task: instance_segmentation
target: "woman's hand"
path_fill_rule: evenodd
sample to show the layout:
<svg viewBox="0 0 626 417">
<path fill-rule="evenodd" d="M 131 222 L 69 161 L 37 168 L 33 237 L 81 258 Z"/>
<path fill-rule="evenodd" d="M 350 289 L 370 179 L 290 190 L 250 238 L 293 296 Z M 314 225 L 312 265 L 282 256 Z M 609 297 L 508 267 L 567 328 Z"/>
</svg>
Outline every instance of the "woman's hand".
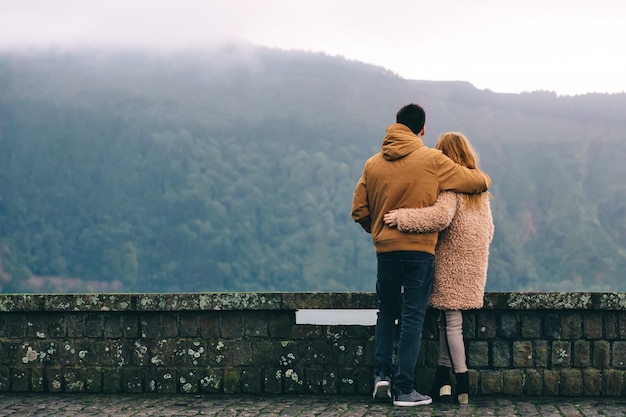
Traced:
<svg viewBox="0 0 626 417">
<path fill-rule="evenodd" d="M 397 209 L 396 210 L 392 210 L 385 214 L 383 219 L 385 224 L 390 227 L 396 227 L 397 225 L 397 214 L 398 216 Z"/>
</svg>

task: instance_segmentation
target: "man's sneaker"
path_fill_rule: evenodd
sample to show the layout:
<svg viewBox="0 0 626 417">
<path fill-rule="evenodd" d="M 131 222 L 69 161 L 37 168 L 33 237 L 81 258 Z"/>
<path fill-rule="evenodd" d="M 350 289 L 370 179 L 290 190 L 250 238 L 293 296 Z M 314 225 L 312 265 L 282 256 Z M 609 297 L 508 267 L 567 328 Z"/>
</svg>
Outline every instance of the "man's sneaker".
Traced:
<svg viewBox="0 0 626 417">
<path fill-rule="evenodd" d="M 404 394 L 398 391 L 394 396 L 393 405 L 396 406 L 414 406 L 432 404 L 432 398 L 426 395 L 422 395 L 413 389 L 410 393 Z"/>
<path fill-rule="evenodd" d="M 390 378 L 384 375 L 385 374 L 381 374 L 375 378 L 374 383 L 373 399 L 387 400 L 391 398 L 390 384 L 391 382 Z"/>
</svg>

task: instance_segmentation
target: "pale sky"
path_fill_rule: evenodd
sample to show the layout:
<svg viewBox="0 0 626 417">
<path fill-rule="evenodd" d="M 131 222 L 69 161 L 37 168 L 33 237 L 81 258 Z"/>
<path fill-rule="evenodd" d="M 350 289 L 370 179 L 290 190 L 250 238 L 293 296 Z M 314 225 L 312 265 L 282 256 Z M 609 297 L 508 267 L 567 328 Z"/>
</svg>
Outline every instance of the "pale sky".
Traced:
<svg viewBox="0 0 626 417">
<path fill-rule="evenodd" d="M 468 81 L 476 87 L 503 93 L 543 90 L 553 91 L 560 95 L 571 95 L 595 92 L 626 92 L 626 1 L 620 0 L 260 0 L 0 0 L 0 49 L 23 47 L 125 46 L 134 47 L 183 48 L 215 45 L 224 40 L 241 40 L 260 45 L 325 53 L 381 66 L 407 79 L 423 80 Z"/>
</svg>

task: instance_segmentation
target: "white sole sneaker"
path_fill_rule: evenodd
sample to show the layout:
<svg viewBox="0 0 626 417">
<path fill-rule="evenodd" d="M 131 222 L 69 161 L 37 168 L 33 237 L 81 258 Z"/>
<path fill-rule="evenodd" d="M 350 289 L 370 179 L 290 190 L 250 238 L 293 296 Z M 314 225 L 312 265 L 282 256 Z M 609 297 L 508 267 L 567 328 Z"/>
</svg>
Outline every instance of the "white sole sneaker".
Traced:
<svg viewBox="0 0 626 417">
<path fill-rule="evenodd" d="M 391 399 L 390 384 L 388 381 L 380 381 L 375 385 L 373 394 L 373 398 L 376 399 Z"/>
<path fill-rule="evenodd" d="M 402 406 L 406 407 L 423 405 L 427 405 L 432 403 L 432 399 L 430 397 L 429 399 L 418 401 L 402 401 L 394 400 L 393 405 L 396 406 Z"/>
</svg>

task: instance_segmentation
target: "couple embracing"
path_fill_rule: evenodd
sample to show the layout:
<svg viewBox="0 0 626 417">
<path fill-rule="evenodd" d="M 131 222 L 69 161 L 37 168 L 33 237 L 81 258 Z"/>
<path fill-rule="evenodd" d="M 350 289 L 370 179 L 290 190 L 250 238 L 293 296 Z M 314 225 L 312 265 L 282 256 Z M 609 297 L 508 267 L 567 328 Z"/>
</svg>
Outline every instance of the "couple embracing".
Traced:
<svg viewBox="0 0 626 417">
<path fill-rule="evenodd" d="M 469 382 L 462 331 L 462 311 L 482 307 L 487 271 L 488 253 L 494 230 L 489 200 L 490 177 L 478 169 L 478 156 L 465 136 L 457 132 L 448 132 L 441 135 L 434 149 L 426 147 L 422 140 L 425 122 L 425 110 L 417 104 L 408 104 L 398 111 L 395 123 L 388 126 L 380 152 L 368 159 L 355 189 L 351 217 L 371 235 L 377 256 L 377 273 L 376 290 L 378 310 L 375 334 L 375 367 L 373 398 L 378 399 L 392 398 L 395 406 L 415 406 L 452 398 L 451 373 L 456 375 L 456 399 L 461 405 L 468 402 Z M 439 359 L 434 383 L 429 395 L 420 394 L 414 387 L 415 369 L 420 348 L 425 315 L 428 305 L 441 310 L 439 318 Z M 400 326 L 396 368 L 391 364 L 396 320 Z"/>
</svg>

